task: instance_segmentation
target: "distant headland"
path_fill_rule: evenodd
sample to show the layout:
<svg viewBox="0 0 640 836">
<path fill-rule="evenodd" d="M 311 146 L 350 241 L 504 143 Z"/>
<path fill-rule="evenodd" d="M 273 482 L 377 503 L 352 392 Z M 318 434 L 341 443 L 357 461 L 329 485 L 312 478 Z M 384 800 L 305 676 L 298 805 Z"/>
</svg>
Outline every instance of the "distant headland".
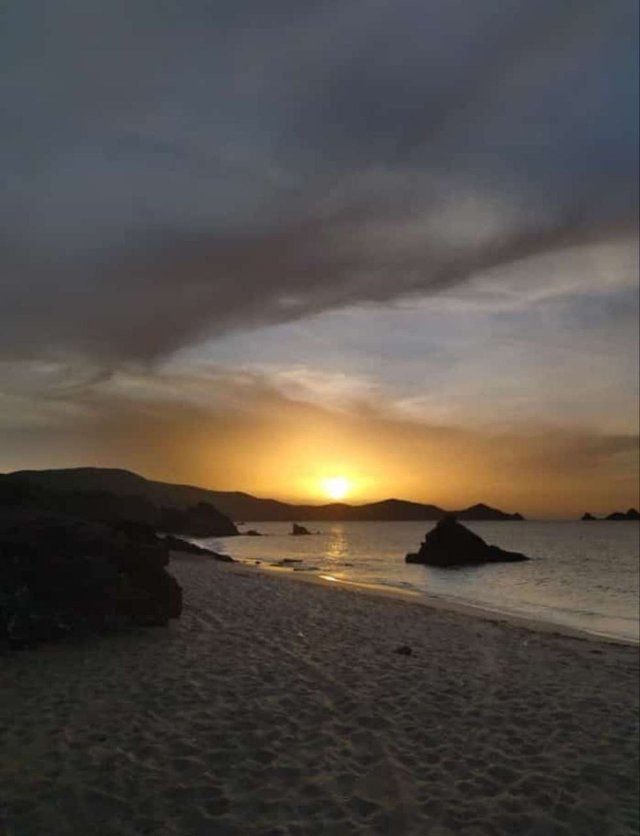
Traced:
<svg viewBox="0 0 640 836">
<path fill-rule="evenodd" d="M 138 509 L 141 502 L 160 508 L 168 508 L 186 511 L 205 503 L 232 520 L 269 521 L 436 521 L 453 512 L 459 520 L 474 521 L 517 521 L 525 519 L 520 513 L 508 513 L 481 503 L 462 509 L 444 509 L 432 504 L 425 504 L 398 499 L 391 499 L 360 505 L 351 505 L 339 502 L 318 505 L 304 504 L 291 504 L 272 499 L 255 497 L 247 493 L 210 490 L 193 486 L 152 481 L 130 471 L 119 469 L 80 467 L 78 468 L 18 471 L 0 476 L 0 495 L 22 488 L 68 495 L 91 494 L 111 495 L 121 503 L 128 498 Z"/>
<path fill-rule="evenodd" d="M 604 517 L 597 517 L 586 511 L 581 518 L 582 521 L 640 521 L 640 513 L 635 508 L 631 508 L 624 512 L 616 511 Z"/>
</svg>

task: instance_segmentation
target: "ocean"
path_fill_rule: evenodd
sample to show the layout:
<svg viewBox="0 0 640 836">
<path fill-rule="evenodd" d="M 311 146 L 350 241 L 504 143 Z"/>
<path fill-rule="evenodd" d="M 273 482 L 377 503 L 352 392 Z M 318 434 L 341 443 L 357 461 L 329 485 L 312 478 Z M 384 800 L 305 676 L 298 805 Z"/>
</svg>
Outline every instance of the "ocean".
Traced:
<svg viewBox="0 0 640 836">
<path fill-rule="evenodd" d="M 640 524 L 633 522 L 560 522 L 554 521 L 482 522 L 464 523 L 488 542 L 532 557 L 530 562 L 447 569 L 405 564 L 405 554 L 416 549 L 433 522 L 352 522 L 342 523 L 302 522 L 314 535 L 297 537 L 290 536 L 291 523 L 261 522 L 243 524 L 240 530 L 257 529 L 262 537 L 211 538 L 197 542 L 247 563 L 275 564 L 284 559 L 299 560 L 294 570 L 314 572 L 341 582 L 372 585 L 434 596 L 452 602 L 530 618 L 599 635 L 639 641 L 639 582 Z M 291 568 L 281 568 L 277 571 L 295 571 Z"/>
</svg>

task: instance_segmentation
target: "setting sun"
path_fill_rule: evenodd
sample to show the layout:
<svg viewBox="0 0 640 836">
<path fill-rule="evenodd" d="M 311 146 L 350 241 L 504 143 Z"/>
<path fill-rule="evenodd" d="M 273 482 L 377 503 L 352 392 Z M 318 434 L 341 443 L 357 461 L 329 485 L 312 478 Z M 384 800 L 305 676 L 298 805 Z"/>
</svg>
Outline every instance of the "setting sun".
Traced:
<svg viewBox="0 0 640 836">
<path fill-rule="evenodd" d="M 337 500 L 345 498 L 351 491 L 352 486 L 350 481 L 345 477 L 338 476 L 322 479 L 322 488 L 325 494 L 332 499 Z"/>
</svg>

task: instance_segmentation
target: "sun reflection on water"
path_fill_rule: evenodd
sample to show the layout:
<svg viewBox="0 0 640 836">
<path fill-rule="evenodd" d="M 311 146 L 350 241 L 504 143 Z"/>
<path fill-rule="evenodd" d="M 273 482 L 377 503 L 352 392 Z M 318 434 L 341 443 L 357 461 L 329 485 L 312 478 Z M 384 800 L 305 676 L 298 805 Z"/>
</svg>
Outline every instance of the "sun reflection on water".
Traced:
<svg viewBox="0 0 640 836">
<path fill-rule="evenodd" d="M 343 526 L 332 526 L 330 534 L 330 539 L 326 549 L 325 555 L 327 559 L 338 561 L 344 561 L 348 554 L 348 542 Z"/>
</svg>

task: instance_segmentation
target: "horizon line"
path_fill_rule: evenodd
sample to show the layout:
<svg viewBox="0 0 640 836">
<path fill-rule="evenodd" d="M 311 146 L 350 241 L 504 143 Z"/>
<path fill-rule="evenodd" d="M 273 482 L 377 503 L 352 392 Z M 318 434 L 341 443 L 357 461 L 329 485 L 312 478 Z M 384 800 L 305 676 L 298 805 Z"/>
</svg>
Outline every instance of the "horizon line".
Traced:
<svg viewBox="0 0 640 836">
<path fill-rule="evenodd" d="M 243 490 L 225 490 L 197 484 L 178 481 L 167 481 L 150 477 L 125 467 L 108 467 L 97 465 L 76 465 L 64 467 L 25 468 L 1 473 L 0 475 L 9 476 L 50 471 L 75 471 L 86 470 L 109 471 L 125 473 L 146 481 L 213 492 L 223 494 L 238 494 L 247 496 L 260 501 L 269 501 L 285 505 L 318 508 L 344 507 L 356 509 L 372 505 L 395 502 L 431 507 L 444 513 L 454 514 L 478 507 L 482 507 L 512 515 L 518 514 L 525 516 L 521 511 L 507 511 L 482 501 L 473 502 L 469 505 L 451 509 L 445 508 L 433 502 L 393 497 L 388 497 L 353 503 L 343 501 L 319 502 L 281 499 L 270 496 L 262 496 Z M 576 521 L 576 516 L 526 516 L 525 521 Z M 581 513 L 591 513 L 595 515 L 605 515 L 618 512 L 622 509 L 617 508 L 610 511 L 598 510 L 594 512 L 587 509 Z M 631 504 L 627 510 L 635 510 L 635 506 Z"/>
</svg>

